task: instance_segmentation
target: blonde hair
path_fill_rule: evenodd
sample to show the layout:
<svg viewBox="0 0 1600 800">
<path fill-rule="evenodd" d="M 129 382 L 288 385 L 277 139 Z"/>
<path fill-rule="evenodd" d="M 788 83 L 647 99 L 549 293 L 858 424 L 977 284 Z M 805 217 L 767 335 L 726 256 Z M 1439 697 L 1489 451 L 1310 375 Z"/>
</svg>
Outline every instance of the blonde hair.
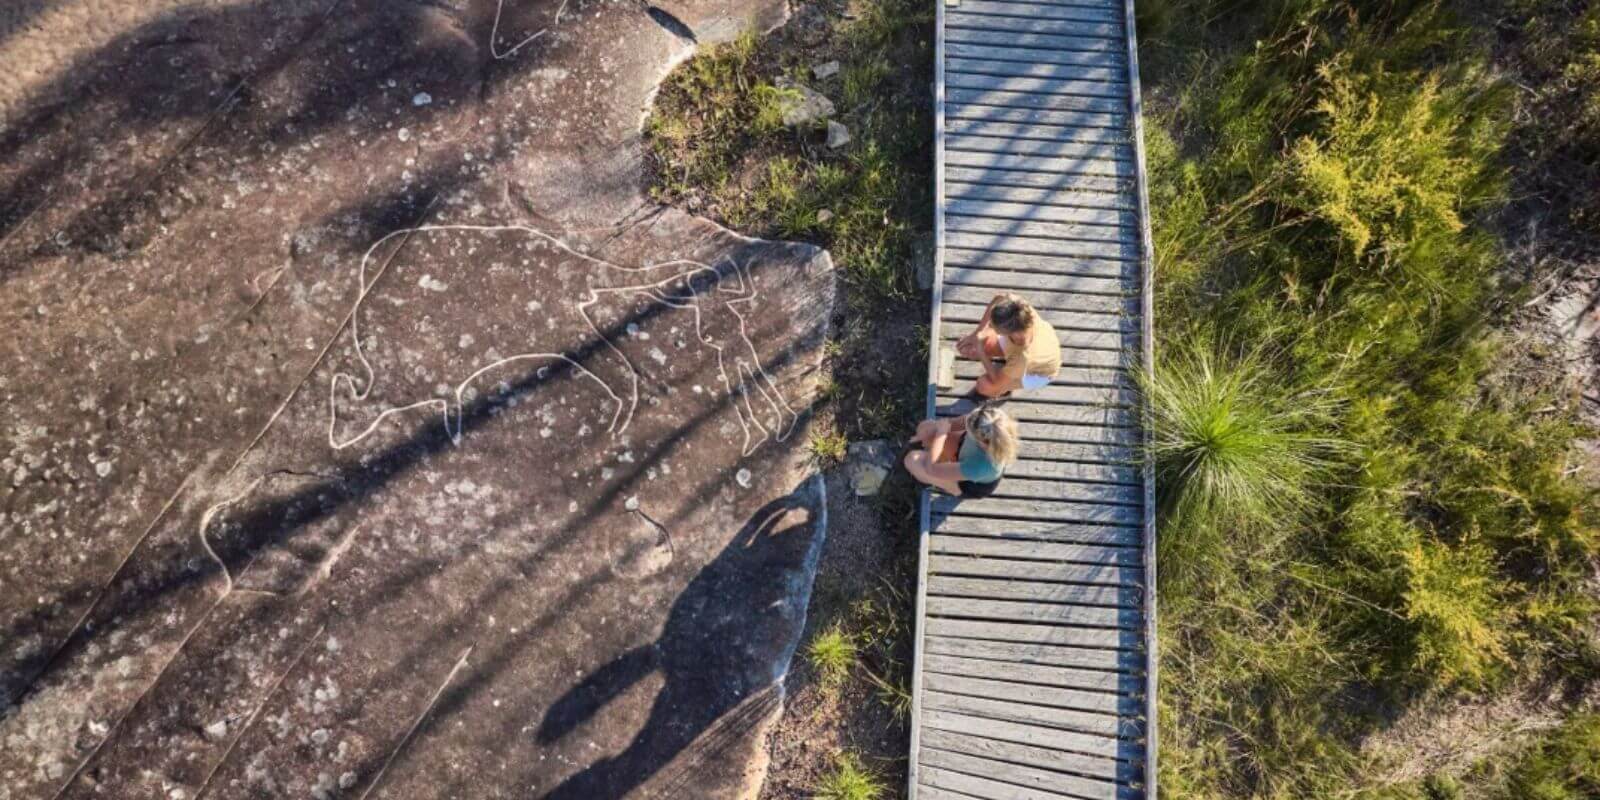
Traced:
<svg viewBox="0 0 1600 800">
<path fill-rule="evenodd" d="M 1007 334 L 1023 332 L 1031 328 L 1038 314 L 1027 300 L 1014 293 L 1003 292 L 996 295 L 990 313 L 990 319 L 996 330 Z"/>
<path fill-rule="evenodd" d="M 972 436 L 998 466 L 1003 467 L 1010 465 L 1017 459 L 1020 441 L 1017 422 L 996 404 L 986 403 L 966 416 L 966 428 L 968 435 Z"/>
</svg>

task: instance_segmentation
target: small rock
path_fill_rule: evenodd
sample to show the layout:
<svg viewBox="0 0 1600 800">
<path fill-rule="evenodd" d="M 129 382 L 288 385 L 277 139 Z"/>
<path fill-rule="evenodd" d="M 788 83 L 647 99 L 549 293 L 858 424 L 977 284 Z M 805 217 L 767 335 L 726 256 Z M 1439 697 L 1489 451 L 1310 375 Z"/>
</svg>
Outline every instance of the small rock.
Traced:
<svg viewBox="0 0 1600 800">
<path fill-rule="evenodd" d="M 830 209 L 822 209 L 817 214 L 817 224 L 825 224 L 833 219 L 835 215 Z"/>
<path fill-rule="evenodd" d="M 340 789 L 348 789 L 352 787 L 356 784 L 358 778 L 355 772 L 344 772 L 339 776 L 338 785 Z"/>
<path fill-rule="evenodd" d="M 808 87 L 783 77 L 775 83 L 782 91 L 779 101 L 782 112 L 782 121 L 785 126 L 792 127 L 809 126 L 832 115 L 835 111 L 834 105 L 828 98 Z"/>
<path fill-rule="evenodd" d="M 317 745 L 324 745 L 329 741 L 331 734 L 327 729 L 317 729 L 311 733 L 310 737 L 312 742 Z"/>
<path fill-rule="evenodd" d="M 213 741 L 218 741 L 222 739 L 226 736 L 228 727 L 225 719 L 221 719 L 209 724 L 204 729 L 205 736 Z"/>
<path fill-rule="evenodd" d="M 744 488 L 750 488 L 753 477 L 749 469 L 742 468 L 737 471 L 735 476 L 737 483 Z"/>
<path fill-rule="evenodd" d="M 853 489 L 857 496 L 875 496 L 896 464 L 896 453 L 888 440 L 870 440 L 849 444 L 847 454 L 847 474 Z"/>
<path fill-rule="evenodd" d="M 837 74 L 841 68 L 840 62 L 834 60 L 812 66 L 812 75 L 818 80 L 823 80 Z"/>
<path fill-rule="evenodd" d="M 847 144 L 851 141 L 851 136 L 846 126 L 834 120 L 827 121 L 827 137 L 826 144 L 831 149 L 837 149 Z"/>
<path fill-rule="evenodd" d="M 401 142 L 405 142 L 409 141 L 411 134 L 409 128 L 401 128 L 397 133 L 397 137 Z"/>
<path fill-rule="evenodd" d="M 625 500 L 624 507 L 626 511 L 635 511 L 639 510 L 640 504 L 637 496 L 630 496 Z"/>
<path fill-rule="evenodd" d="M 426 92 L 420 92 L 413 96 L 412 102 L 414 106 L 420 107 L 429 105 L 432 101 L 432 98 L 430 94 Z"/>
</svg>

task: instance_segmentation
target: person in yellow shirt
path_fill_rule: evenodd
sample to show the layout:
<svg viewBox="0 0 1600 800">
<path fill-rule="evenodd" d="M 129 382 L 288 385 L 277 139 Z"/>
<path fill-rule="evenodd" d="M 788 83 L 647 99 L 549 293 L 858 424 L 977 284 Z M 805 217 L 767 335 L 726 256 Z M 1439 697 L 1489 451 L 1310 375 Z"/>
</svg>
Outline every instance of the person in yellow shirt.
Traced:
<svg viewBox="0 0 1600 800">
<path fill-rule="evenodd" d="M 958 342 L 957 351 L 962 357 L 978 361 L 984 366 L 984 375 L 977 380 L 975 392 L 983 398 L 1001 397 L 1019 389 L 1032 390 L 1049 385 L 1059 373 L 1061 366 L 1061 349 L 1058 334 L 1025 299 L 1013 293 L 1001 292 L 992 299 L 974 332 Z"/>
</svg>

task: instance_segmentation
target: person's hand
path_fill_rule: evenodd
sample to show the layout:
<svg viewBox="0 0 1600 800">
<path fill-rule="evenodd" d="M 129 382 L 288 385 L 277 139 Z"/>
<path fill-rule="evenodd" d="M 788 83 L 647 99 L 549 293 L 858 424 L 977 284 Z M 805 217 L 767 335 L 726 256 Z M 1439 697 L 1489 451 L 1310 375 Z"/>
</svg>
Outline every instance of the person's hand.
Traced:
<svg viewBox="0 0 1600 800">
<path fill-rule="evenodd" d="M 948 435 L 951 430 L 951 421 L 947 418 L 939 419 L 935 424 L 935 431 L 937 435 Z"/>
</svg>

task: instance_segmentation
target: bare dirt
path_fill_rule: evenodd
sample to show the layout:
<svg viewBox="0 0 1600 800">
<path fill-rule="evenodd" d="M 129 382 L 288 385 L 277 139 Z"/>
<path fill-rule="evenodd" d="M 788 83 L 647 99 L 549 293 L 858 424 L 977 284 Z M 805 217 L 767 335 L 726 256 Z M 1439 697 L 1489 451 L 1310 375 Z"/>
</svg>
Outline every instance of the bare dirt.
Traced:
<svg viewBox="0 0 1600 800">
<path fill-rule="evenodd" d="M 0 799 L 24 798 L 749 796 L 764 775 L 764 734 L 782 705 L 784 676 L 800 637 L 825 525 L 821 481 L 807 481 L 806 425 L 835 285 L 830 258 L 816 247 L 748 239 L 645 199 L 639 124 L 657 81 L 701 41 L 778 23 L 783 4 L 564 2 L 295 0 L 192 4 L 30 0 L 0 13 L 0 45 L 11 76 L 0 89 L 0 503 Z"/>
</svg>

